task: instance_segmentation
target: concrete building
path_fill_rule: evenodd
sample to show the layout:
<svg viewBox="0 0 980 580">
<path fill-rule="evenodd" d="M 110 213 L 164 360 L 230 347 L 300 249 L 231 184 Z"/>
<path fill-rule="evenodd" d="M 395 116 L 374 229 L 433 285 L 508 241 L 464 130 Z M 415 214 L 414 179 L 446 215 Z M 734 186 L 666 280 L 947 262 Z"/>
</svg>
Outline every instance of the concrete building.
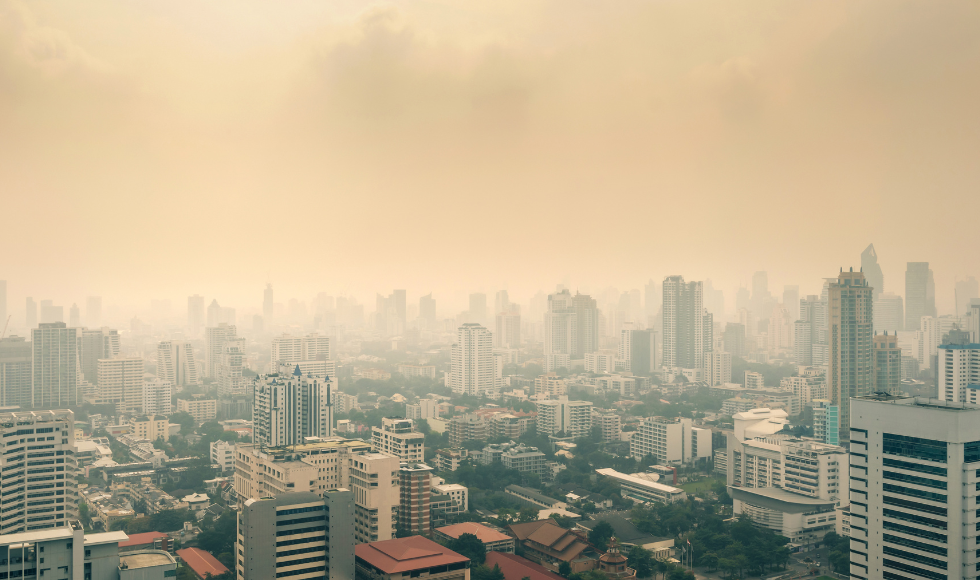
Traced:
<svg viewBox="0 0 980 580">
<path fill-rule="evenodd" d="M 935 284 L 933 274 L 928 262 L 908 262 L 905 280 L 905 329 L 919 329 L 921 319 L 926 316 L 933 317 L 937 315 L 935 303 Z"/>
<path fill-rule="evenodd" d="M 64 408 L 77 405 L 79 401 L 78 391 L 80 362 L 79 358 L 80 346 L 79 328 L 68 328 L 64 322 L 40 323 L 38 328 L 32 330 L 33 366 L 32 404 L 36 407 L 59 407 Z"/>
<path fill-rule="evenodd" d="M 221 472 L 233 471 L 235 468 L 235 444 L 225 441 L 219 440 L 210 443 L 210 457 L 212 465 L 217 465 Z"/>
<path fill-rule="evenodd" d="M 470 559 L 427 538 L 417 535 L 414 536 L 356 545 L 354 549 L 356 580 L 399 580 L 403 578 L 425 578 L 429 580 L 470 580 Z"/>
<path fill-rule="evenodd" d="M 980 355 L 980 344 L 953 345 L 949 344 L 939 347 L 938 366 L 938 383 L 937 388 L 938 400 L 975 404 L 980 404 Z"/>
<path fill-rule="evenodd" d="M 296 336 L 285 334 L 272 339 L 271 360 L 274 366 L 285 365 L 293 366 L 303 361 L 332 360 L 331 343 L 329 337 L 314 332 L 305 336 Z"/>
<path fill-rule="evenodd" d="M 830 283 L 828 289 L 828 331 L 830 350 L 828 381 L 829 399 L 840 409 L 841 427 L 841 437 L 846 438 L 848 434 L 848 423 L 850 415 L 849 402 L 851 398 L 866 395 L 872 391 L 874 370 L 872 341 L 873 321 L 873 292 L 862 273 L 841 271 L 837 280 Z"/>
<path fill-rule="evenodd" d="M 828 397 L 826 384 L 826 378 L 824 374 L 813 374 L 815 375 L 785 377 L 781 379 L 779 389 L 784 391 L 791 392 L 795 395 L 800 405 L 804 407 L 811 403 L 814 399 L 825 399 Z"/>
<path fill-rule="evenodd" d="M 159 343 L 157 350 L 157 376 L 162 380 L 167 381 L 176 387 L 199 384 L 198 369 L 192 346 L 189 342 L 179 341 L 164 341 Z"/>
<path fill-rule="evenodd" d="M 237 330 L 236 326 L 225 323 L 217 323 L 213 326 L 209 325 L 205 330 L 205 375 L 210 378 L 214 379 L 218 379 L 218 370 L 221 360 L 224 344 L 229 341 L 237 338 Z M 209 309 L 209 318 L 211 318 L 211 308 L 217 305 L 215 301 Z"/>
<path fill-rule="evenodd" d="M 537 408 L 538 413 L 537 422 L 538 433 L 551 435 L 561 433 L 574 438 L 587 436 L 590 432 L 592 425 L 592 403 L 587 401 L 569 401 L 567 397 L 561 397 L 556 400 L 537 401 Z"/>
<path fill-rule="evenodd" d="M 104 327 L 99 329 L 81 329 L 80 342 L 81 354 L 80 354 L 82 378 L 93 385 L 98 385 L 98 360 L 103 359 L 109 359 L 117 357 L 120 351 L 120 337 L 116 330 Z"/>
<path fill-rule="evenodd" d="M 547 309 L 544 316 L 544 353 L 546 358 L 553 355 L 563 355 L 563 360 L 570 360 L 578 349 L 578 334 L 576 312 L 571 293 L 567 290 L 548 295 Z M 545 371 L 556 370 L 546 365 Z"/>
<path fill-rule="evenodd" d="M 399 459 L 382 453 L 358 453 L 350 457 L 350 488 L 354 495 L 354 535 L 356 543 L 374 542 L 394 538 L 400 499 Z"/>
<path fill-rule="evenodd" d="M 215 418 L 217 411 L 217 399 L 194 398 L 192 399 L 177 399 L 177 408 L 178 412 L 185 412 L 191 415 L 197 424 L 203 423 Z"/>
<path fill-rule="evenodd" d="M 705 353 L 705 362 L 704 366 L 705 372 L 705 379 L 709 386 L 719 385 L 729 383 L 732 379 L 732 354 L 719 350 L 715 350 L 710 352 Z"/>
<path fill-rule="evenodd" d="M 483 326 L 473 323 L 465 323 L 457 329 L 456 342 L 452 345 L 451 362 L 448 385 L 456 394 L 470 394 L 478 397 L 495 392 L 497 381 L 495 361 L 493 355 L 493 343 L 491 333 Z"/>
<path fill-rule="evenodd" d="M 469 511 L 468 496 L 468 488 L 459 484 L 449 484 L 443 483 L 441 484 L 436 484 L 432 486 L 432 493 L 435 494 L 448 496 L 453 502 L 459 506 L 461 512 Z"/>
<path fill-rule="evenodd" d="M 681 489 L 660 483 L 656 480 L 660 477 L 654 474 L 625 474 L 611 468 L 595 469 L 598 474 L 611 478 L 620 484 L 622 497 L 638 503 L 645 503 L 670 504 L 688 499 L 686 493 Z"/>
<path fill-rule="evenodd" d="M 704 368 L 704 354 L 707 350 L 704 340 L 703 288 L 701 282 L 685 283 L 683 276 L 672 276 L 665 278 L 663 284 L 663 367 L 670 369 L 675 368 Z"/>
<path fill-rule="evenodd" d="M 521 320 L 520 309 L 518 305 L 512 304 L 504 311 L 498 311 L 496 315 L 496 323 L 495 332 L 493 336 L 494 342 L 494 346 L 498 348 L 518 349 L 521 345 Z"/>
<path fill-rule="evenodd" d="M 851 400 L 850 515 L 851 559 L 850 572 L 851 578 L 913 578 L 917 579 L 974 578 L 978 575 L 976 550 L 977 506 L 980 493 L 976 471 L 980 466 L 980 407 L 956 402 L 876 394 Z"/>
<path fill-rule="evenodd" d="M 301 375 L 298 368 L 291 374 L 280 374 L 256 378 L 254 384 L 253 415 L 253 438 L 256 443 L 275 447 L 300 443 L 307 437 L 331 437 L 334 425 L 331 392 L 337 390 L 337 378 L 329 379 Z"/>
<path fill-rule="evenodd" d="M 656 331 L 649 329 L 622 328 L 620 335 L 620 342 L 618 356 L 619 360 L 624 362 L 624 369 L 638 375 L 649 375 L 657 369 L 656 358 Z"/>
<path fill-rule="evenodd" d="M 172 384 L 168 381 L 150 376 L 144 376 L 143 380 L 142 395 L 142 413 L 149 415 L 169 415 L 173 413 L 173 406 L 172 402 L 173 392 Z"/>
<path fill-rule="evenodd" d="M 400 364 L 397 367 L 397 372 L 407 377 L 421 377 L 435 379 L 436 377 L 436 367 L 433 365 L 422 365 Z"/>
<path fill-rule="evenodd" d="M 424 434 L 415 431 L 413 419 L 389 418 L 382 418 L 382 426 L 372 428 L 372 444 L 374 451 L 396 457 L 405 462 L 420 462 L 424 460 Z"/>
<path fill-rule="evenodd" d="M 894 333 L 889 335 L 886 330 L 885 334 L 875 335 L 872 340 L 873 373 L 872 378 L 872 393 L 885 393 L 893 395 L 899 395 L 902 377 L 902 353 L 897 343 L 897 337 Z"/>
<path fill-rule="evenodd" d="M 876 297 L 874 303 L 874 330 L 878 333 L 882 333 L 890 331 L 893 335 L 896 332 L 904 330 L 904 302 L 902 298 L 890 292 L 885 292 Z"/>
<path fill-rule="evenodd" d="M 528 447 L 522 444 L 507 448 L 500 453 L 499 460 L 505 468 L 512 469 L 522 472 L 526 472 L 535 473 L 543 478 L 548 471 L 547 462 L 547 457 L 535 447 Z"/>
<path fill-rule="evenodd" d="M 17 406 L 23 409 L 31 407 L 32 401 L 33 378 L 32 374 L 33 360 L 32 344 L 22 337 L 12 336 L 0 339 L 0 405 L 7 406 Z"/>
<path fill-rule="evenodd" d="M 643 420 L 636 431 L 630 439 L 630 455 L 638 460 L 653 455 L 661 465 L 677 465 L 710 458 L 712 455 L 710 430 L 694 427 L 692 419 L 680 417 L 674 418 L 652 417 Z"/>
<path fill-rule="evenodd" d="M 352 491 L 338 488 L 320 495 L 307 492 L 283 493 L 270 498 L 248 499 L 239 514 L 236 568 L 237 577 L 242 580 L 264 580 L 286 577 L 299 580 L 323 579 L 354 580 L 354 538 L 351 531 L 354 526 L 354 504 Z"/>
<path fill-rule="evenodd" d="M 406 418 L 413 420 L 439 418 L 439 409 L 438 411 L 439 402 L 434 399 L 421 399 L 415 404 L 406 404 Z"/>
<path fill-rule="evenodd" d="M 117 413 L 124 414 L 141 413 L 143 408 L 143 394 L 144 366 L 143 359 L 139 357 L 125 358 L 104 359 L 98 360 L 98 374 L 99 378 L 96 390 L 96 397 L 99 404 L 115 404 Z"/>
<path fill-rule="evenodd" d="M 431 517 L 430 503 L 432 492 L 432 468 L 424 463 L 410 463 L 402 462 L 399 469 L 399 506 L 397 518 L 397 524 L 399 528 L 413 535 L 422 534 L 428 535 L 431 531 L 430 517 Z"/>
<path fill-rule="evenodd" d="M 166 416 L 159 415 L 155 416 L 143 416 L 130 419 L 130 436 L 136 439 L 142 439 L 152 442 L 162 438 L 165 441 L 169 439 L 169 422 Z"/>
<path fill-rule="evenodd" d="M 611 442 L 620 441 L 620 437 L 622 432 L 622 423 L 620 415 L 613 413 L 601 413 L 593 415 L 593 423 L 601 428 L 603 442 Z"/>
<path fill-rule="evenodd" d="M 216 380 L 219 397 L 230 397 L 246 394 L 246 381 L 242 371 L 246 368 L 245 360 L 246 356 L 245 350 L 246 346 L 245 339 L 240 337 L 226 339 L 221 347 L 220 357 L 216 370 L 217 375 Z"/>
<path fill-rule="evenodd" d="M 515 550 L 515 542 L 514 538 L 484 524 L 473 522 L 465 522 L 435 529 L 433 537 L 444 544 L 457 539 L 464 534 L 470 534 L 476 536 L 484 546 L 487 552 L 500 552 L 513 554 Z"/>
<path fill-rule="evenodd" d="M 448 428 L 449 432 L 449 442 L 450 446 L 455 448 L 460 447 L 463 442 L 471 440 L 483 441 L 487 439 L 488 433 L 488 425 L 486 420 L 483 416 L 475 414 L 466 414 L 462 415 L 457 415 L 451 418 Z"/>
<path fill-rule="evenodd" d="M 829 400 L 825 399 L 816 399 L 811 402 L 811 406 L 813 411 L 813 422 L 814 438 L 821 442 L 833 445 L 839 445 L 839 425 L 840 421 L 839 408 Z"/>
<path fill-rule="evenodd" d="M 5 452 L 0 458 L 0 473 L 3 477 L 2 500 L 3 517 L 0 521 L 0 535 L 63 527 L 70 520 L 77 518 L 77 467 L 74 456 L 74 414 L 69 410 L 4 413 L 0 414 L 0 434 Z"/>
<path fill-rule="evenodd" d="M 600 374 L 610 374 L 616 372 L 616 355 L 613 351 L 607 350 L 603 350 L 589 353 L 585 353 L 584 358 L 585 363 L 584 366 L 585 371 Z"/>
</svg>

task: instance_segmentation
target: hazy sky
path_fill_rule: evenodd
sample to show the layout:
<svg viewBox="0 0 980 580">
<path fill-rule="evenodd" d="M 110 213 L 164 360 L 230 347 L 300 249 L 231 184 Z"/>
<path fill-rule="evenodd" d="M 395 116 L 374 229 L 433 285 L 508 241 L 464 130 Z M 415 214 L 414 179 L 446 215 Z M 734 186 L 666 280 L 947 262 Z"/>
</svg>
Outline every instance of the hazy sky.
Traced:
<svg viewBox="0 0 980 580">
<path fill-rule="evenodd" d="M 758 269 L 769 269 L 772 288 L 798 282 L 804 293 L 817 291 L 821 278 L 853 265 L 868 242 L 876 243 L 889 289 L 902 294 L 905 261 L 932 261 L 941 311 L 951 307 L 954 277 L 980 274 L 980 3 L 879 1 L 436 0 L 377 3 L 345 0 L 160 2 L 146 0 L 0 1 L 0 213 L 5 241 L 0 276 L 9 280 L 11 312 L 20 313 L 24 295 L 81 303 L 89 293 L 120 303 L 146 304 L 151 297 L 173 297 L 177 309 L 187 294 L 199 293 L 239 307 L 258 306 L 265 281 L 273 281 L 281 298 L 408 288 L 410 297 L 433 290 L 438 298 L 507 286 L 519 300 L 565 279 L 574 285 L 628 289 L 668 274 L 713 279 L 728 297 Z"/>
</svg>

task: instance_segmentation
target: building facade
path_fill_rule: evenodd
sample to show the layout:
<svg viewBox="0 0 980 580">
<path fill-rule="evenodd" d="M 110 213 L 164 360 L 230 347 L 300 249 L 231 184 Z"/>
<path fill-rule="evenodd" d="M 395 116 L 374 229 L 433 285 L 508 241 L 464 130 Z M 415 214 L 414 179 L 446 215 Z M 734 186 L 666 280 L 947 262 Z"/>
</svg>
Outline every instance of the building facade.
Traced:
<svg viewBox="0 0 980 580">
<path fill-rule="evenodd" d="M 837 280 L 829 284 L 828 331 L 830 350 L 828 380 L 829 399 L 840 409 L 841 435 L 847 438 L 851 398 L 866 395 L 872 391 L 874 370 L 873 359 L 873 292 L 861 272 L 841 272 Z"/>
<path fill-rule="evenodd" d="M 470 394 L 478 397 L 496 391 L 496 374 L 492 335 L 485 327 L 474 323 L 465 323 L 457 329 L 456 342 L 452 345 L 449 385 L 453 392 L 459 394 Z"/>
<path fill-rule="evenodd" d="M 38 328 L 32 330 L 33 364 L 33 373 L 32 404 L 36 407 L 66 407 L 75 406 L 78 402 L 78 387 L 80 380 L 79 372 L 80 366 L 79 355 L 80 349 L 78 328 L 68 328 L 64 322 L 40 323 Z"/>
</svg>

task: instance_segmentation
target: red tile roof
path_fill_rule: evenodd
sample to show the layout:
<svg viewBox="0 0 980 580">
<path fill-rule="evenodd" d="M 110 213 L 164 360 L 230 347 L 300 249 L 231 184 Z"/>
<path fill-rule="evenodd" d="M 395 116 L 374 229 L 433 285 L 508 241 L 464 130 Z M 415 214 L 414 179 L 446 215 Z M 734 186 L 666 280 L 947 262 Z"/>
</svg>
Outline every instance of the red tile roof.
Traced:
<svg viewBox="0 0 980 580">
<path fill-rule="evenodd" d="M 517 555 L 499 552 L 487 552 L 485 565 L 491 568 L 498 565 L 504 575 L 506 580 L 521 580 L 525 577 L 529 577 L 532 580 L 563 580 L 563 578 L 540 565 Z"/>
<path fill-rule="evenodd" d="M 168 534 L 160 532 L 147 532 L 145 533 L 130 534 L 127 541 L 118 543 L 120 548 L 134 546 L 152 544 L 157 538 L 167 538 Z"/>
<path fill-rule="evenodd" d="M 421 536 L 408 537 L 355 545 L 355 556 L 387 574 L 399 573 L 452 564 L 468 562 L 469 559 L 433 541 Z"/>
<path fill-rule="evenodd" d="M 435 530 L 453 538 L 458 538 L 463 534 L 468 533 L 474 535 L 483 543 L 490 543 L 509 540 L 513 538 L 476 522 L 465 522 L 457 524 L 438 528 Z"/>
<path fill-rule="evenodd" d="M 210 553 L 197 548 L 187 548 L 176 551 L 176 555 L 187 564 L 198 577 L 204 579 L 209 572 L 213 576 L 217 576 L 229 570 L 222 564 Z"/>
</svg>

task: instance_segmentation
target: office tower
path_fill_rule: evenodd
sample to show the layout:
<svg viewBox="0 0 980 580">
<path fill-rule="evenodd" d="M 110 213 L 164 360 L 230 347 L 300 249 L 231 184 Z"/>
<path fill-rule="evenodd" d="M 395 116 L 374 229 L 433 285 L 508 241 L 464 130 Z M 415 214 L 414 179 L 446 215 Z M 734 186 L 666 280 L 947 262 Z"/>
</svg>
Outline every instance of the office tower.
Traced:
<svg viewBox="0 0 980 580">
<path fill-rule="evenodd" d="M 499 290 L 495 296 L 495 304 L 494 313 L 497 314 L 510 310 L 511 304 L 509 297 L 509 294 L 507 290 Z"/>
<path fill-rule="evenodd" d="M 222 323 L 213 327 L 209 327 L 205 329 L 205 364 L 206 376 L 213 379 L 217 378 L 217 371 L 223 350 L 223 346 L 226 342 L 237 338 L 237 329 L 235 326 Z"/>
<path fill-rule="evenodd" d="M 216 299 L 214 299 L 207 309 L 206 315 L 207 323 L 207 327 L 210 328 L 216 327 L 224 321 L 224 315 L 223 308 L 218 303 Z"/>
<path fill-rule="evenodd" d="M 706 358 L 705 365 L 705 378 L 709 386 L 721 385 L 732 381 L 732 357 L 730 353 L 715 350 L 704 354 Z"/>
<path fill-rule="evenodd" d="M 421 297 L 419 301 L 419 317 L 424 323 L 426 328 L 430 329 L 434 327 L 437 319 L 436 308 L 436 302 L 431 293 Z"/>
<path fill-rule="evenodd" d="M 620 333 L 619 359 L 626 362 L 626 369 L 636 375 L 648 375 L 656 370 L 656 333 L 650 329 L 640 330 L 632 328 L 624 328 Z"/>
<path fill-rule="evenodd" d="M 172 403 L 173 389 L 172 382 L 153 377 L 146 377 L 143 382 L 142 412 L 147 415 L 169 415 L 173 413 L 173 407 Z"/>
<path fill-rule="evenodd" d="M 572 296 L 567 289 L 557 293 L 548 295 L 547 304 L 547 309 L 544 316 L 544 353 L 546 357 L 550 355 L 566 355 L 570 358 L 576 350 L 578 336 L 576 315 Z M 544 370 L 549 371 L 554 369 L 547 368 Z"/>
<path fill-rule="evenodd" d="M 809 328 L 810 335 L 809 339 L 803 338 L 804 342 L 809 342 L 811 346 L 810 354 L 801 353 L 797 360 L 799 364 L 821 366 L 828 364 L 828 336 L 827 301 L 821 296 L 809 295 L 800 301 L 800 321 L 807 324 L 797 328 L 803 333 Z M 801 340 L 800 334 L 797 332 L 796 339 Z"/>
<path fill-rule="evenodd" d="M 30 297 L 26 297 L 25 318 L 25 326 L 28 331 L 32 330 L 37 327 L 38 319 L 38 304 Z"/>
<path fill-rule="evenodd" d="M 193 295 L 188 298 L 188 328 L 190 333 L 194 336 L 199 336 L 203 329 L 205 320 L 204 297 L 199 295 Z"/>
<path fill-rule="evenodd" d="M 487 296 L 483 293 L 474 293 L 469 295 L 469 311 L 470 321 L 482 324 L 486 322 L 487 318 Z"/>
<path fill-rule="evenodd" d="M 900 395 L 901 379 L 902 354 L 897 342 L 897 335 L 885 333 L 873 336 L 873 373 L 872 392 L 893 395 Z"/>
<path fill-rule="evenodd" d="M 227 397 L 246 394 L 246 386 L 243 371 L 245 367 L 245 339 L 241 337 L 227 340 L 223 343 L 219 363 L 217 369 L 217 386 L 218 396 Z"/>
<path fill-rule="evenodd" d="M 398 528 L 411 535 L 427 535 L 431 534 L 430 515 L 431 481 L 433 469 L 424 463 L 406 463 L 402 462 L 399 471 L 399 478 L 400 498 L 397 523 Z"/>
<path fill-rule="evenodd" d="M 296 336 L 285 334 L 273 338 L 272 342 L 271 359 L 274 365 L 280 363 L 294 365 L 303 361 L 331 360 L 331 346 L 329 337 L 314 332 L 305 336 Z"/>
<path fill-rule="evenodd" d="M 907 262 L 905 293 L 905 329 L 918 329 L 922 316 L 936 316 L 934 283 L 933 274 L 928 262 Z"/>
<path fill-rule="evenodd" d="M 704 281 L 704 285 L 703 304 L 707 311 L 711 312 L 716 319 L 721 320 L 725 320 L 725 309 L 724 294 L 722 290 L 714 288 L 710 279 Z"/>
<path fill-rule="evenodd" d="M 576 338 L 570 355 L 579 360 L 588 352 L 596 352 L 599 348 L 599 328 L 598 311 L 596 300 L 587 295 L 576 294 L 572 300 L 572 305 L 575 315 Z"/>
<path fill-rule="evenodd" d="M 722 338 L 722 342 L 724 350 L 736 358 L 743 358 L 746 352 L 745 345 L 746 332 L 744 324 L 738 323 L 726 323 Z"/>
<path fill-rule="evenodd" d="M 284 577 L 299 580 L 325 579 L 338 580 L 355 580 L 354 551 L 354 501 L 352 492 L 347 489 L 335 489 L 320 495 L 305 491 L 276 494 L 272 497 L 246 500 L 238 515 L 236 561 L 237 578 L 244 580 L 266 580 Z"/>
<path fill-rule="evenodd" d="M 103 359 L 109 359 L 117 357 L 120 351 L 120 338 L 117 330 L 105 327 L 98 329 L 80 329 L 81 363 L 82 379 L 93 385 L 98 385 L 98 360 Z"/>
<path fill-rule="evenodd" d="M 300 376 L 297 369 L 292 375 L 261 377 L 255 380 L 253 412 L 254 440 L 257 444 L 275 447 L 302 443 L 305 437 L 327 437 L 333 434 L 333 411 L 331 394 L 337 390 L 337 378 L 327 379 L 316 377 Z"/>
<path fill-rule="evenodd" d="M 837 280 L 829 285 L 828 320 L 829 350 L 830 354 L 828 377 L 829 398 L 840 410 L 842 437 L 847 438 L 849 431 L 850 399 L 872 393 L 874 371 L 872 346 L 873 328 L 873 293 L 862 273 L 850 271 L 841 272 Z"/>
<path fill-rule="evenodd" d="M 30 408 L 32 404 L 32 346 L 25 338 L 16 336 L 8 336 L 0 340 L 0 406 L 18 406 L 22 409 Z"/>
<path fill-rule="evenodd" d="M 79 341 L 80 329 L 67 327 L 63 322 L 41 323 L 32 333 L 33 357 L 33 407 L 66 407 L 75 406 L 78 402 L 77 389 L 80 379 L 78 371 L 80 366 L 78 356 L 80 348 Z"/>
<path fill-rule="evenodd" d="M 77 468 L 74 459 L 74 414 L 69 410 L 63 410 L 4 413 L 0 414 L 0 429 L 6 453 L 0 459 L 0 471 L 3 475 L 3 517 L 0 521 L 0 535 L 10 534 L 64 526 L 68 521 L 78 518 L 78 507 L 76 482 Z M 56 457 L 66 459 L 55 468 Z"/>
<path fill-rule="evenodd" d="M 935 579 L 976 577 L 976 510 L 980 494 L 974 474 L 980 460 L 980 408 L 951 402 L 941 403 L 929 399 L 872 395 L 853 400 L 852 407 L 850 474 L 851 552 L 850 574 L 852 578 L 896 578 Z"/>
<path fill-rule="evenodd" d="M 379 453 L 359 453 L 350 457 L 350 488 L 354 495 L 355 513 L 353 530 L 356 543 L 372 542 L 394 538 L 399 505 L 400 485 L 399 470 L 401 461 L 396 457 Z"/>
<path fill-rule="evenodd" d="M 651 417 L 643 420 L 630 440 L 630 456 L 638 460 L 651 456 L 655 457 L 660 465 L 679 465 L 711 457 L 711 430 L 695 428 L 691 418 L 675 418 Z M 700 451 L 696 456 L 692 452 L 696 447 Z M 695 438 L 699 440 L 700 446 L 694 443 Z"/>
<path fill-rule="evenodd" d="M 496 331 L 493 336 L 495 347 L 513 349 L 520 348 L 521 344 L 521 318 L 519 305 L 512 304 L 502 311 L 498 311 L 496 318 Z"/>
<path fill-rule="evenodd" d="M 662 285 L 651 278 L 644 288 L 644 303 L 646 315 L 648 320 L 652 320 L 657 314 L 662 306 L 662 301 L 659 293 L 662 289 Z"/>
<path fill-rule="evenodd" d="M 40 304 L 40 323 L 46 323 L 65 322 L 64 312 L 64 308 L 61 306 L 54 305 L 51 300 L 42 300 Z"/>
<path fill-rule="evenodd" d="M 980 385 L 980 345 L 974 343 L 970 344 L 945 344 L 939 347 L 937 382 L 937 399 L 962 403 L 979 404 L 977 385 Z"/>
<path fill-rule="evenodd" d="M 413 462 L 420 462 L 424 460 L 424 434 L 415 431 L 413 419 L 392 418 L 384 417 L 381 426 L 372 428 L 372 446 L 374 451 L 396 457 L 402 461 Z"/>
<path fill-rule="evenodd" d="M 176 387 L 199 384 L 198 371 L 193 349 L 189 342 L 177 341 L 164 341 L 159 343 L 157 351 L 157 376 L 161 379 L 170 383 Z"/>
<path fill-rule="evenodd" d="M 794 319 L 791 319 L 787 310 L 782 304 L 777 304 L 773 306 L 769 320 L 767 335 L 768 339 L 770 353 L 775 356 L 782 353 L 791 352 L 793 334 L 793 330 Z"/>
<path fill-rule="evenodd" d="M 944 338 L 954 329 L 959 330 L 960 317 L 944 315 L 940 317 L 925 316 L 921 318 L 920 331 L 917 336 L 918 340 L 918 360 L 921 369 L 932 369 L 935 357 L 938 353 L 938 348 L 944 342 Z"/>
<path fill-rule="evenodd" d="M 91 296 L 86 299 L 85 324 L 90 327 L 101 327 L 102 311 L 102 298 L 98 296 Z"/>
<path fill-rule="evenodd" d="M 793 359 L 797 364 L 808 366 L 812 364 L 813 349 L 812 346 L 812 327 L 811 323 L 798 320 L 794 322 L 794 334 L 795 340 L 794 342 Z"/>
<path fill-rule="evenodd" d="M 883 332 L 890 331 L 893 333 L 904 329 L 904 303 L 902 298 L 890 292 L 884 292 L 877 295 L 874 305 L 874 315 L 875 319 L 874 324 L 876 332 Z"/>
<path fill-rule="evenodd" d="M 980 287 L 976 278 L 971 276 L 961 280 L 957 280 L 955 284 L 955 315 L 960 316 L 968 313 L 970 309 L 971 301 L 980 297 Z"/>
<path fill-rule="evenodd" d="M 786 309 L 791 322 L 798 320 L 800 317 L 800 308 L 799 285 L 785 285 L 784 288 L 782 298 L 782 304 Z"/>
<path fill-rule="evenodd" d="M 873 289 L 873 296 L 876 297 L 884 291 L 883 277 L 883 273 L 878 261 L 876 251 L 872 243 L 861 253 L 861 270 L 864 274 L 869 286 Z"/>
<path fill-rule="evenodd" d="M 569 401 L 567 397 L 559 397 L 559 399 L 538 401 L 537 406 L 538 415 L 537 422 L 537 433 L 551 435 L 561 433 L 576 438 L 587 436 L 591 430 L 592 422 L 592 403 L 588 401 Z"/>
<path fill-rule="evenodd" d="M 768 275 L 766 271 L 758 271 L 753 274 L 752 283 L 751 309 L 758 319 L 762 320 L 769 317 L 769 308 L 772 302 L 772 296 L 768 288 Z"/>
<path fill-rule="evenodd" d="M 141 413 L 143 405 L 143 386 L 144 368 L 143 359 L 138 357 L 126 358 L 102 359 L 98 361 L 98 381 L 96 391 L 98 404 L 115 404 L 117 414 Z"/>
<path fill-rule="evenodd" d="M 271 283 L 268 283 L 263 294 L 263 316 L 267 322 L 272 323 L 274 312 L 274 306 L 273 289 Z"/>
<path fill-rule="evenodd" d="M 450 377 L 450 387 L 454 393 L 470 394 L 478 397 L 493 392 L 496 387 L 496 373 L 492 342 L 492 334 L 484 327 L 475 323 L 466 323 L 458 328 L 456 340 L 452 347 Z"/>
<path fill-rule="evenodd" d="M 702 368 L 705 349 L 703 338 L 704 325 L 702 299 L 702 282 L 685 283 L 683 276 L 671 276 L 664 279 L 663 287 L 663 367 L 670 369 L 679 368 L 695 369 Z"/>
</svg>

